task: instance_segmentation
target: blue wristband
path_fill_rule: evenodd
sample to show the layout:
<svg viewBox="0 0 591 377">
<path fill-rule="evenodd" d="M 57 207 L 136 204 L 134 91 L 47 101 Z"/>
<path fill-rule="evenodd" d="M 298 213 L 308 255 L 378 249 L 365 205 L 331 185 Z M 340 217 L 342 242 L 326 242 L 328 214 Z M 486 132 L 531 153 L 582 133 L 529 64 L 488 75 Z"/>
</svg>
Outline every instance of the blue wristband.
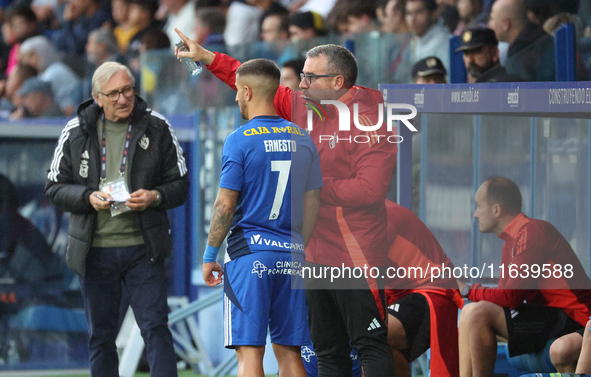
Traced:
<svg viewBox="0 0 591 377">
<path fill-rule="evenodd" d="M 206 248 L 205 252 L 203 256 L 203 263 L 207 263 L 216 262 L 217 260 L 218 251 L 220 250 L 220 247 L 215 247 L 211 246 L 208 244 Z"/>
</svg>

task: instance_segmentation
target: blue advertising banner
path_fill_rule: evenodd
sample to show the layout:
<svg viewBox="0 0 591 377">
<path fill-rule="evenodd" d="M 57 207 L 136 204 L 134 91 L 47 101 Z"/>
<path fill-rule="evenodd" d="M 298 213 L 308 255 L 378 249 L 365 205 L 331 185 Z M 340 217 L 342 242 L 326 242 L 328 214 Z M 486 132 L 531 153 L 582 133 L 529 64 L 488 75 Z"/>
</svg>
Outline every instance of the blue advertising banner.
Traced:
<svg viewBox="0 0 591 377">
<path fill-rule="evenodd" d="M 380 89 L 383 93 L 385 102 L 390 103 L 401 103 L 414 105 L 419 113 L 465 113 L 469 114 L 512 113 L 519 115 L 547 115 L 560 116 L 560 113 L 569 113 L 570 118 L 574 113 L 578 114 L 591 113 L 591 82 L 544 82 L 542 83 L 493 83 L 471 84 L 433 84 L 427 85 L 405 84 L 388 84 L 380 85 Z"/>
</svg>

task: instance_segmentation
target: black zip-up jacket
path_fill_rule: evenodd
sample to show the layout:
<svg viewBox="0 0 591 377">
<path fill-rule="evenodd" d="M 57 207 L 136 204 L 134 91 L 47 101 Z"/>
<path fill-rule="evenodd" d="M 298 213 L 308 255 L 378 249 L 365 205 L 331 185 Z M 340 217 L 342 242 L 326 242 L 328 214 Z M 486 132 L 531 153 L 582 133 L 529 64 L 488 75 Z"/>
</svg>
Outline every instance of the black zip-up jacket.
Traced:
<svg viewBox="0 0 591 377">
<path fill-rule="evenodd" d="M 127 172 L 130 192 L 142 189 L 159 191 L 161 198 L 160 204 L 135 213 L 147 247 L 148 259 L 152 262 L 163 260 L 171 254 L 172 248 L 171 232 L 166 210 L 182 205 L 186 200 L 190 183 L 188 179 L 185 155 L 169 123 L 162 115 L 150 110 L 142 99 L 136 96 L 134 109 L 130 117 L 132 128 L 128 153 Z M 53 205 L 65 212 L 70 212 L 68 244 L 66 261 L 70 269 L 81 276 L 85 276 L 86 266 L 86 257 L 90 248 L 96 224 L 97 213 L 90 203 L 88 195 L 98 190 L 100 178 L 100 152 L 96 124 L 103 110 L 92 100 L 88 100 L 80 105 L 77 111 L 78 116 L 67 123 L 59 138 L 48 174 L 45 193 Z"/>
</svg>

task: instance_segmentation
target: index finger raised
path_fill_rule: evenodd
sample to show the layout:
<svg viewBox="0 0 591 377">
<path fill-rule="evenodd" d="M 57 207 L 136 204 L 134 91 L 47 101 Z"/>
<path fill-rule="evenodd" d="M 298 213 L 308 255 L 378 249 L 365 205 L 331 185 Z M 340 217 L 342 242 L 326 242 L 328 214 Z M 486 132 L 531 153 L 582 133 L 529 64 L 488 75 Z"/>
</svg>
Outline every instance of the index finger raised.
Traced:
<svg viewBox="0 0 591 377">
<path fill-rule="evenodd" d="M 179 36 L 184 43 L 185 43 L 190 39 L 187 36 L 182 33 L 179 29 L 175 27 L 174 29 L 175 31 Z"/>
</svg>

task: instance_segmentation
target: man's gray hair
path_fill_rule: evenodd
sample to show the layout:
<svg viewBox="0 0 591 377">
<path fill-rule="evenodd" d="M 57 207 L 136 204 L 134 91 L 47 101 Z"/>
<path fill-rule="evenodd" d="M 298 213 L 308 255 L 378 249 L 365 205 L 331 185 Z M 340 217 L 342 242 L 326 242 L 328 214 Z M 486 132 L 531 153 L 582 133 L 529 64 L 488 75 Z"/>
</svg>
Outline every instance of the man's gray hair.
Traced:
<svg viewBox="0 0 591 377">
<path fill-rule="evenodd" d="M 93 75 L 92 80 L 92 92 L 93 96 L 98 95 L 101 90 L 101 85 L 109 81 L 110 78 L 116 73 L 121 71 L 125 71 L 129 77 L 132 84 L 135 84 L 135 79 L 129 68 L 124 65 L 117 62 L 113 62 L 109 61 L 104 63 L 97 68 Z"/>
<path fill-rule="evenodd" d="M 113 33 L 110 29 L 102 28 L 98 28 L 89 33 L 89 38 L 94 38 L 97 43 L 100 43 L 105 45 L 108 52 L 112 55 L 118 52 L 118 46 L 116 38 Z"/>
<path fill-rule="evenodd" d="M 326 74 L 334 74 L 343 75 L 345 82 L 345 88 L 351 88 L 355 83 L 358 72 L 357 64 L 355 56 L 346 48 L 335 44 L 328 44 L 315 47 L 307 51 L 307 58 L 314 58 L 324 54 L 327 60 Z"/>
</svg>

